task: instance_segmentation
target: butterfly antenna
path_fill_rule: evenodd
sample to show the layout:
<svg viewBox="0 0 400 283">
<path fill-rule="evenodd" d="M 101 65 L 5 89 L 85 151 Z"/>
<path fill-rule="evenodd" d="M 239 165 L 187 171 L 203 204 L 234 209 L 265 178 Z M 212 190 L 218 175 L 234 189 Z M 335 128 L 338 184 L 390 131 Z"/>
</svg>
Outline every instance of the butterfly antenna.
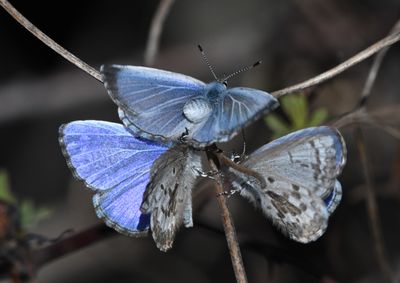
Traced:
<svg viewBox="0 0 400 283">
<path fill-rule="evenodd" d="M 255 64 L 250 65 L 238 70 L 239 71 L 236 71 L 229 75 L 224 78 L 224 79 L 222 80 L 226 82 L 229 79 L 235 76 L 240 73 L 247 71 L 261 64 L 263 62 L 260 60 L 254 63 Z"/>
<path fill-rule="evenodd" d="M 211 64 L 210 64 L 206 55 L 201 45 L 199 44 L 198 43 L 198 48 L 201 53 L 202 56 L 207 65 L 210 70 L 212 74 L 215 79 L 216 80 L 218 81 L 219 80 L 215 73 L 213 68 Z"/>
</svg>

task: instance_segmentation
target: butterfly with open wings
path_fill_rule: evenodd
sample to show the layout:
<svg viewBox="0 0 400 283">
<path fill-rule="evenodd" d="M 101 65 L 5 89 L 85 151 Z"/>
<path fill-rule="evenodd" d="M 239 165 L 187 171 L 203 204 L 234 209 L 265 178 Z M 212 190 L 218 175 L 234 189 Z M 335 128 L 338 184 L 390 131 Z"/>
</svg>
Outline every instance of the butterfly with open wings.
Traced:
<svg viewBox="0 0 400 283">
<path fill-rule="evenodd" d="M 155 141 L 179 142 L 182 133 L 188 132 L 187 143 L 194 147 L 203 148 L 216 142 L 226 142 L 233 138 L 242 128 L 276 108 L 279 104 L 276 98 L 264 91 L 243 87 L 227 88 L 227 80 L 237 74 L 258 65 L 260 61 L 221 79 L 217 78 L 203 50 L 199 47 L 215 79 L 212 83 L 206 84 L 194 78 L 181 74 L 157 69 L 138 66 L 104 65 L 100 69 L 104 84 L 110 96 L 119 108 L 119 116 L 123 123 L 133 134 Z"/>
</svg>

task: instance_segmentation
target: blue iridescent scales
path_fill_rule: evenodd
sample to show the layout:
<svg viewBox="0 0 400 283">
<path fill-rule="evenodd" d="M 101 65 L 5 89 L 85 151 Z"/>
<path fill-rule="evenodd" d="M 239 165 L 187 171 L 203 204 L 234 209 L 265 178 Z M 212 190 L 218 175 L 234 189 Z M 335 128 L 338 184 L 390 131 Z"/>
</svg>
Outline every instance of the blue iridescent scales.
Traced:
<svg viewBox="0 0 400 283">
<path fill-rule="evenodd" d="M 166 152 L 167 148 L 148 141 L 140 140 L 132 136 L 122 125 L 103 121 L 86 120 L 88 121 L 75 121 L 61 126 L 59 139 L 65 157 L 70 168 L 77 179 L 84 182 L 86 186 L 95 192 L 93 200 L 97 215 L 106 221 L 107 225 L 112 227 L 120 232 L 131 236 L 140 235 L 149 229 L 149 215 L 141 213 L 140 209 L 143 194 L 150 177 L 150 170 L 153 163 L 160 155 Z"/>
<path fill-rule="evenodd" d="M 233 138 L 240 130 L 267 113 L 278 107 L 279 103 L 273 96 L 266 92 L 255 89 L 241 87 L 227 88 L 224 82 L 217 81 L 207 84 L 188 76 L 167 71 L 144 67 L 112 65 L 102 65 L 101 72 L 105 86 L 110 96 L 119 108 L 119 116 L 123 123 L 133 134 L 156 141 L 177 141 L 184 132 L 188 131 L 187 140 L 188 144 L 197 148 L 203 148 L 216 142 L 225 142 Z"/>
<path fill-rule="evenodd" d="M 131 236 L 141 236 L 151 231 L 158 248 L 165 251 L 171 248 L 176 233 L 181 226 L 192 227 L 192 191 L 203 170 L 203 149 L 211 143 L 228 141 L 252 121 L 274 109 L 279 103 L 267 92 L 246 88 L 228 88 L 221 82 L 206 84 L 184 75 L 149 68 L 113 65 L 101 67 L 106 87 L 112 99 L 119 106 L 119 114 L 124 125 L 101 121 L 76 121 L 60 126 L 60 143 L 68 164 L 76 178 L 81 181 L 94 192 L 93 203 L 97 214 L 109 226 L 121 233 Z M 232 168 L 222 166 L 221 173 L 240 193 L 257 207 L 279 228 L 292 239 L 304 243 L 316 240 L 325 231 L 329 217 L 340 201 L 342 191 L 337 178 L 345 164 L 346 150 L 344 142 L 338 131 L 328 127 L 316 127 L 298 131 L 265 145 L 237 164 L 255 172 L 263 178 L 263 182 Z M 186 142 L 182 144 L 182 134 Z"/>
<path fill-rule="evenodd" d="M 94 191 L 93 203 L 98 217 L 104 220 L 106 224 L 121 233 L 130 236 L 143 236 L 151 228 L 153 237 L 158 247 L 164 251 L 171 248 L 174 237 L 181 224 L 191 228 L 192 224 L 191 190 L 198 175 L 193 167 L 201 169 L 200 152 L 194 151 L 183 145 L 177 145 L 170 148 L 158 143 L 134 137 L 123 125 L 104 121 L 86 120 L 71 122 L 60 127 L 60 143 L 68 165 L 77 179 L 84 182 L 87 187 Z"/>
</svg>

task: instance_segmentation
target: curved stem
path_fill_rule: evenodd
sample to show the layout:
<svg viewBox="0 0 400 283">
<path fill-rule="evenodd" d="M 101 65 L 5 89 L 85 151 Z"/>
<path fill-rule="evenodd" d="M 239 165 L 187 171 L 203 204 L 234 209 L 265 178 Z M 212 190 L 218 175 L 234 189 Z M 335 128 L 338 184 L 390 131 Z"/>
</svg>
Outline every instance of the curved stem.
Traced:
<svg viewBox="0 0 400 283">
<path fill-rule="evenodd" d="M 161 1 L 153 18 L 152 21 L 148 37 L 145 53 L 144 59 L 144 63 L 146 66 L 150 66 L 154 64 L 155 59 L 158 52 L 160 39 L 165 20 L 171 8 L 171 7 L 175 0 L 161 0 Z"/>
<path fill-rule="evenodd" d="M 220 163 L 227 166 L 227 167 L 231 167 L 236 170 L 247 175 L 251 176 L 255 178 L 259 181 L 262 186 L 262 187 L 266 187 L 265 179 L 257 172 L 253 170 L 249 169 L 234 162 L 230 159 L 221 153 L 215 153 L 217 156 Z"/>
<path fill-rule="evenodd" d="M 33 251 L 32 256 L 32 260 L 35 264 L 35 268 L 37 269 L 49 262 L 59 258 L 68 254 L 82 249 L 109 237 L 113 235 L 118 235 L 112 229 L 108 227 L 104 224 L 99 224 L 77 233 L 64 239 L 60 240 L 55 243 L 48 246 L 44 248 Z"/>
<path fill-rule="evenodd" d="M 302 91 L 308 88 L 321 83 L 343 72 L 349 68 L 362 61 L 383 49 L 399 41 L 400 39 L 400 33 L 394 33 L 396 34 L 391 34 L 367 48 L 344 62 L 329 70 L 301 83 L 279 90 L 275 91 L 271 93 L 274 97 L 278 98 L 284 95 L 288 94 Z"/>
<path fill-rule="evenodd" d="M 383 237 L 381 230 L 381 223 L 379 217 L 379 210 L 378 205 L 376 199 L 374 186 L 373 182 L 372 171 L 369 158 L 368 158 L 366 145 L 363 134 L 361 129 L 358 125 L 354 132 L 356 140 L 362 166 L 364 176 L 366 183 L 366 196 L 367 206 L 366 204 L 368 219 L 369 217 L 369 223 L 371 227 L 374 244 L 375 252 L 377 256 L 378 265 L 382 272 L 386 283 L 394 282 L 393 277 L 394 279 L 393 272 L 387 258 Z"/>
<path fill-rule="evenodd" d="M 366 101 L 370 94 L 373 86 L 384 58 L 386 54 L 390 47 L 391 46 L 387 46 L 379 51 L 377 55 L 375 57 L 367 78 L 364 85 L 361 95 L 360 104 L 360 106 L 363 106 L 366 102 Z M 390 32 L 389 35 L 393 35 L 398 34 L 400 33 L 400 20 L 398 20 Z"/>
<path fill-rule="evenodd" d="M 28 20 L 17 10 L 6 0 L 0 0 L 0 5 L 18 22 L 26 29 L 45 44 L 67 60 L 94 78 L 101 82 L 102 82 L 102 78 L 100 73 L 95 69 L 65 49 L 61 46 L 40 30 Z"/>
<path fill-rule="evenodd" d="M 228 246 L 235 275 L 237 283 L 247 283 L 247 277 L 245 271 L 237 237 L 235 229 L 232 218 L 227 205 L 226 199 L 222 185 L 222 181 L 220 175 L 216 173 L 216 192 L 218 196 L 217 199 L 220 210 L 225 234 Z M 209 158 L 209 162 L 212 170 L 214 171 L 218 171 L 218 169 L 212 158 Z"/>
</svg>

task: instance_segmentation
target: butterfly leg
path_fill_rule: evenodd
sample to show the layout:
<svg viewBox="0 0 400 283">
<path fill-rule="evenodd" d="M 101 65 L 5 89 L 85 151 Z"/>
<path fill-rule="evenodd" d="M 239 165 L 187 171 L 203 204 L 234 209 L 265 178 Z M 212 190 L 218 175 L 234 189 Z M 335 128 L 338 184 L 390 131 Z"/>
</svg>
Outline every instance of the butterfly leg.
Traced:
<svg viewBox="0 0 400 283">
<path fill-rule="evenodd" d="M 191 168 L 196 172 L 197 172 L 199 176 L 204 177 L 211 178 L 209 179 L 215 180 L 215 177 L 213 177 L 217 174 L 219 174 L 219 171 L 212 171 L 212 170 L 207 172 L 203 171 L 200 169 L 194 166 Z"/>
<path fill-rule="evenodd" d="M 189 131 L 187 127 L 185 127 L 185 132 L 183 132 L 179 138 L 179 140 L 182 144 L 186 144 L 188 135 L 189 135 Z"/>
<path fill-rule="evenodd" d="M 239 163 L 246 158 L 246 144 L 247 143 L 243 142 L 243 150 L 241 154 L 237 153 L 234 149 L 231 153 L 230 157 L 231 161 L 236 162 L 234 163 Z"/>
<path fill-rule="evenodd" d="M 231 161 L 235 162 L 236 163 L 240 163 L 243 159 L 244 158 L 243 154 L 239 154 L 235 151 L 233 150 L 231 153 L 230 157 Z"/>
<path fill-rule="evenodd" d="M 226 191 L 225 191 L 221 193 L 217 194 L 217 197 L 222 196 L 227 196 L 229 198 L 241 190 L 242 189 L 234 189 Z"/>
</svg>

